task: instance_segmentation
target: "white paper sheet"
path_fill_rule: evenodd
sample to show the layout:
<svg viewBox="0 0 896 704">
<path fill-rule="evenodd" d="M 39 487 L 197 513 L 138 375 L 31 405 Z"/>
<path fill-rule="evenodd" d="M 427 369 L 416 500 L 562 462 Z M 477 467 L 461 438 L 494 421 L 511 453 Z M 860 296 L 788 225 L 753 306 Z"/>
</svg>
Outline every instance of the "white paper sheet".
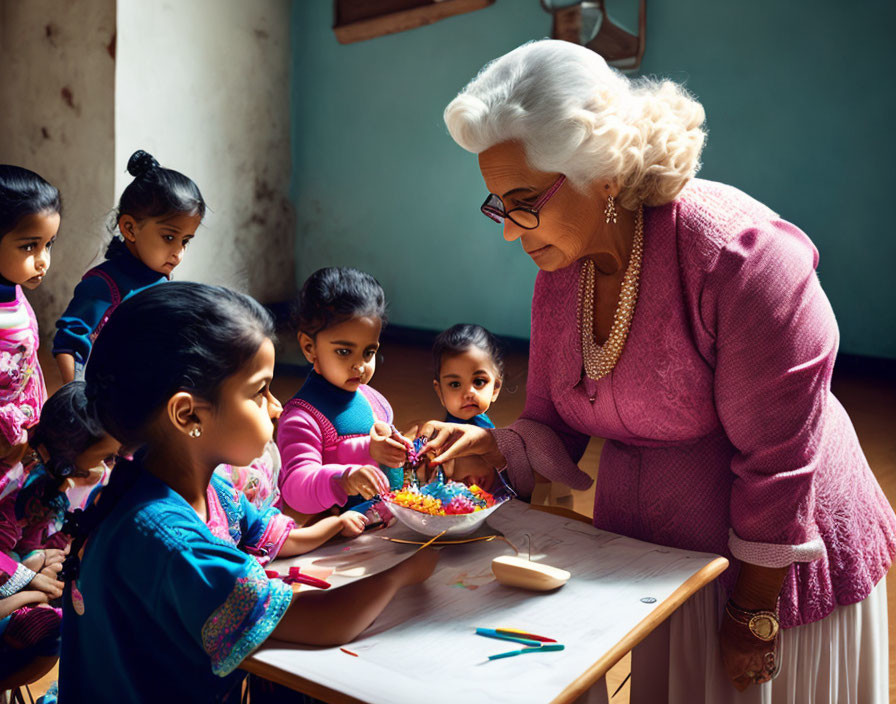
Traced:
<svg viewBox="0 0 896 704">
<path fill-rule="evenodd" d="M 513 500 L 490 517 L 488 525 L 508 538 L 527 558 L 531 539 L 531 559 L 570 571 L 573 576 L 565 586 L 551 593 L 528 592 L 496 583 L 489 568 L 493 556 L 515 553 L 505 541 L 483 542 L 443 548 L 438 568 L 425 584 L 403 590 L 369 629 L 346 648 L 359 655 L 355 658 L 335 648 L 302 648 L 269 641 L 251 657 L 373 704 L 449 703 L 453 704 L 550 702 L 697 571 L 715 559 L 714 555 L 664 548 L 602 531 L 587 524 L 529 508 L 525 503 Z M 375 533 L 343 546 L 333 546 L 298 559 L 309 564 L 325 553 L 362 553 L 365 574 L 384 569 L 414 551 L 378 539 Z M 474 635 L 475 627 L 509 627 L 549 636 L 566 645 L 565 651 L 528 654 L 489 662 L 486 656 L 518 648 L 515 644 Z M 348 578 L 335 572 L 329 579 L 334 583 L 347 583 Z"/>
</svg>

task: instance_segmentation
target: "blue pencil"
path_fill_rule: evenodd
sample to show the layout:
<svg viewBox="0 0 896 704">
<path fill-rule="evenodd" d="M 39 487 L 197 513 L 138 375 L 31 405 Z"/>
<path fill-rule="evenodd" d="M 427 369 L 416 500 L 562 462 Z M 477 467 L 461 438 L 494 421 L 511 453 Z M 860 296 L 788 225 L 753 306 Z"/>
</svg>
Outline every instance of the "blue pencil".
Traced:
<svg viewBox="0 0 896 704">
<path fill-rule="evenodd" d="M 562 651 L 566 647 L 562 644 L 546 644 L 539 647 L 528 647 L 520 650 L 510 651 L 488 656 L 488 660 L 493 660 L 510 657 L 523 654 L 550 651 Z"/>
</svg>

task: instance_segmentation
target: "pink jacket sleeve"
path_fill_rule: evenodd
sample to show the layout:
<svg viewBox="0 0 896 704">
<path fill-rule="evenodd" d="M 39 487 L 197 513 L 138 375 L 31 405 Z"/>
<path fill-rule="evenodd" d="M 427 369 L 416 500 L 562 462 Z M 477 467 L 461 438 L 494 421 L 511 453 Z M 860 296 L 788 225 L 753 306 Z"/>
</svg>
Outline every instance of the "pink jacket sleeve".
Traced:
<svg viewBox="0 0 896 704">
<path fill-rule="evenodd" d="M 533 298 L 531 336 L 528 373 L 526 388 L 526 404 L 521 417 L 509 427 L 490 430 L 507 462 L 507 471 L 511 485 L 521 496 L 530 497 L 535 485 L 533 470 L 551 480 L 562 483 L 574 489 L 587 489 L 594 481 L 577 467 L 577 463 L 584 453 L 590 437 L 570 428 L 560 416 L 553 403 L 548 385 L 550 362 L 545 358 L 543 349 L 551 344 L 542 333 L 542 317 L 552 315 L 552 309 L 545 290 L 543 277 L 539 273 Z"/>
<path fill-rule="evenodd" d="M 295 510 L 304 513 L 316 513 L 336 504 L 344 505 L 348 497 L 336 481 L 348 468 L 372 463 L 369 453 L 370 438 L 366 436 L 342 440 L 332 451 L 337 462 L 324 463 L 324 448 L 330 444 L 325 437 L 325 430 L 310 411 L 298 406 L 289 406 L 278 423 L 277 444 L 281 455 L 282 465 L 279 480 L 282 501 Z"/>
<path fill-rule="evenodd" d="M 736 558 L 768 567 L 782 567 L 796 561 L 812 561 L 825 552 L 814 521 L 813 475 L 817 469 L 831 375 L 838 344 L 838 333 L 834 314 L 816 276 L 817 251 L 802 231 L 784 221 L 773 221 L 741 233 L 724 248 L 708 274 L 701 301 L 701 315 L 708 330 L 714 331 L 716 349 L 715 392 L 716 408 L 727 435 L 738 451 L 730 466 L 735 476 L 730 501 L 732 533 L 729 546 Z"/>
</svg>

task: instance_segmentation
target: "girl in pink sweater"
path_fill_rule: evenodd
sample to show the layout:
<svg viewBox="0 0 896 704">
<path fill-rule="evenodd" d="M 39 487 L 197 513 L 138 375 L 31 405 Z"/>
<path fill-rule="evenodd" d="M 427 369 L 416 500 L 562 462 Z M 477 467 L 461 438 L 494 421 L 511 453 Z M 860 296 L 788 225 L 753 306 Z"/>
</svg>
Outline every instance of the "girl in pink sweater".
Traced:
<svg viewBox="0 0 896 704">
<path fill-rule="evenodd" d="M 406 443 L 396 434 L 372 432 L 375 425 L 392 424 L 392 409 L 384 397 L 367 385 L 374 373 L 380 333 L 386 321 L 385 298 L 382 288 L 372 276 L 356 269 L 331 267 L 318 270 L 306 280 L 299 297 L 298 339 L 304 355 L 313 368 L 299 392 L 286 404 L 278 426 L 277 442 L 282 458 L 280 479 L 281 503 L 301 513 L 313 514 L 336 505 L 350 507 L 389 489 L 387 477 L 376 464 L 398 468 L 406 461 Z"/>
</svg>

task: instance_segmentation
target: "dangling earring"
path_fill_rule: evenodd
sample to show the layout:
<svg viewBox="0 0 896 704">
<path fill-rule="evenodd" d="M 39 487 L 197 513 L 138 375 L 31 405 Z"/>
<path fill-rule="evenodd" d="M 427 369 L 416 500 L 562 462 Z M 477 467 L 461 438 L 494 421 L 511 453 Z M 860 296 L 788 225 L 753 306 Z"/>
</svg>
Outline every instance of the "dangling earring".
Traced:
<svg viewBox="0 0 896 704">
<path fill-rule="evenodd" d="M 189 436 L 192 438 L 197 438 L 201 436 L 202 432 L 201 427 L 199 426 L 194 426 L 189 432 Z"/>
<path fill-rule="evenodd" d="M 615 206 L 615 201 L 612 194 L 608 196 L 606 207 L 604 211 L 605 218 L 605 222 L 608 224 L 612 222 L 614 225 L 617 221 L 617 212 Z"/>
</svg>

